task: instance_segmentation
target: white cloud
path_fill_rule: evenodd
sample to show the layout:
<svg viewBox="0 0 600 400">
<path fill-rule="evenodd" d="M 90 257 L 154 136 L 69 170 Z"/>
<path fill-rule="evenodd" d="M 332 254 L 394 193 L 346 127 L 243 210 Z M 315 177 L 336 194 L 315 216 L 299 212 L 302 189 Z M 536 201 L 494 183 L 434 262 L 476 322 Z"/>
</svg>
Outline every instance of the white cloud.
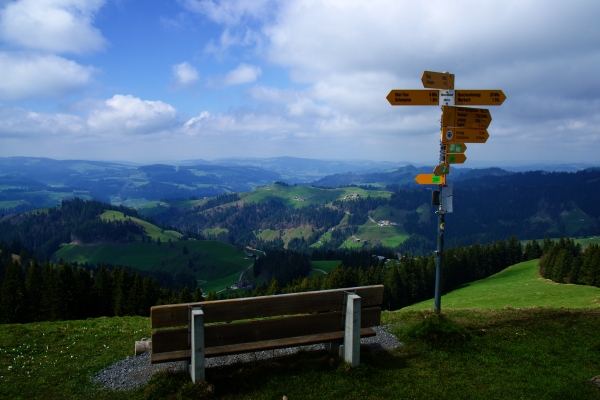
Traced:
<svg viewBox="0 0 600 400">
<path fill-rule="evenodd" d="M 185 87 L 190 86 L 196 83 L 199 79 L 199 75 L 196 69 L 187 62 L 183 62 L 172 67 L 173 71 L 173 77 L 177 85 L 178 86 Z"/>
<path fill-rule="evenodd" d="M 115 135 L 132 133 L 139 134 L 147 134 L 156 133 L 175 126 L 177 114 L 176 110 L 170 105 L 160 101 L 152 101 L 142 100 L 129 95 L 115 95 L 110 99 L 106 100 L 103 108 L 93 111 L 88 117 L 87 122 L 91 130 L 100 133 Z"/>
<path fill-rule="evenodd" d="M 182 128 L 183 132 L 187 135 L 200 135 L 204 136 L 209 135 L 220 135 L 227 134 L 234 143 L 234 137 L 241 136 L 259 134 L 260 139 L 274 138 L 288 135 L 292 132 L 300 128 L 299 124 L 289 121 L 279 116 L 249 113 L 239 115 L 225 114 L 213 115 L 207 111 L 203 111 L 199 116 L 192 118 L 185 123 Z"/>
<path fill-rule="evenodd" d="M 47 51 L 55 53 L 72 53 L 81 54 L 101 50 L 106 46 L 106 42 L 99 30 L 92 25 L 94 15 L 104 4 L 105 0 L 20 0 L 7 4 L 0 12 L 0 37 L 10 43 L 28 49 Z"/>
<path fill-rule="evenodd" d="M 241 63 L 237 68 L 229 72 L 223 77 L 222 82 L 225 86 L 247 83 L 255 81 L 262 73 L 261 68 L 256 66 Z"/>
<path fill-rule="evenodd" d="M 56 96 L 71 92 L 90 82 L 95 68 L 82 66 L 73 61 L 52 55 L 0 53 L 0 98 L 15 100 L 37 95 L 50 96 Z"/>
<path fill-rule="evenodd" d="M 272 0 L 254 0 L 250 1 L 246 0 L 182 0 L 181 2 L 184 7 L 191 11 L 205 16 L 214 22 L 230 26 L 237 25 L 244 20 L 252 19 L 261 20 L 265 18 L 270 14 L 268 10 L 274 11 L 276 3 Z"/>
<path fill-rule="evenodd" d="M 66 114 L 56 114 L 38 113 L 17 108 L 13 108 L 0 105 L 0 137 L 28 138 L 31 137 L 47 137 L 68 136 L 79 135 L 85 132 L 86 128 L 85 122 L 79 117 Z"/>
</svg>

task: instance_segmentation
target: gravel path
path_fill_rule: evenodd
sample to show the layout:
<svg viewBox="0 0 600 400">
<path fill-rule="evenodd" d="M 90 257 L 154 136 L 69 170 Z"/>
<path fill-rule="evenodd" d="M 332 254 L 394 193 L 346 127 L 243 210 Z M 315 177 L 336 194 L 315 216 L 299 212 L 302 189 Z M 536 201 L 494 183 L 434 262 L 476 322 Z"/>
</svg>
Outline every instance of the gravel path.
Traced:
<svg viewBox="0 0 600 400">
<path fill-rule="evenodd" d="M 103 387 L 113 390 L 130 390 L 143 386 L 149 381 L 153 374 L 162 371 L 183 371 L 185 362 L 175 362 L 150 365 L 150 355 L 148 351 L 141 355 L 131 357 L 118 361 L 101 371 L 91 378 L 93 382 L 100 383 Z M 263 359 L 283 356 L 296 353 L 301 349 L 305 351 L 316 351 L 326 349 L 323 344 L 304 346 L 236 355 L 209 358 L 204 361 L 207 368 L 224 366 L 239 362 L 252 362 Z M 361 339 L 361 344 L 376 349 L 392 349 L 397 347 L 401 344 L 396 337 L 386 330 L 387 326 L 372 327 L 376 332 L 376 336 L 368 338 Z"/>
</svg>

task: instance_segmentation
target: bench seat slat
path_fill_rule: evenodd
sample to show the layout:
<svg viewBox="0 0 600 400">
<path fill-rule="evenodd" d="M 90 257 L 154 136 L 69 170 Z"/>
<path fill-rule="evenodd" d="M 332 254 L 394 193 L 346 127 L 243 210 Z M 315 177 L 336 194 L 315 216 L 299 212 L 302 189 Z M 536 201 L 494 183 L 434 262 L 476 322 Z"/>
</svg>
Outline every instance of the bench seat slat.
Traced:
<svg viewBox="0 0 600 400">
<path fill-rule="evenodd" d="M 344 291 L 354 291 L 361 297 L 362 307 L 377 306 L 382 304 L 384 287 L 380 285 L 288 294 L 250 298 L 237 299 L 157 306 L 151 307 L 151 320 L 152 328 L 161 328 L 188 325 L 188 307 L 201 305 L 205 314 L 205 323 L 223 322 L 247 319 L 263 318 L 287 314 L 288 315 L 316 312 L 335 311 L 341 311 L 343 305 Z"/>
<path fill-rule="evenodd" d="M 326 333 L 304 336 L 262 341 L 257 342 L 218 346 L 205 349 L 205 357 L 210 357 L 221 356 L 251 352 L 277 349 L 298 346 L 330 342 L 344 340 L 344 331 Z M 153 364 L 176 361 L 191 360 L 191 350 L 187 349 L 155 354 L 151 354 L 151 363 Z M 371 337 L 377 335 L 373 328 L 369 327 L 367 328 L 362 328 L 360 334 L 361 338 Z"/>
<path fill-rule="evenodd" d="M 330 332 L 343 334 L 342 322 L 342 312 L 328 312 L 322 313 L 236 323 L 227 324 L 209 325 L 204 328 L 204 342 L 207 353 L 212 347 L 235 345 L 273 340 L 278 340 L 291 337 L 306 336 L 325 334 Z M 189 349 L 187 328 L 174 329 L 152 332 L 152 354 L 167 352 Z M 380 325 L 381 307 L 370 307 L 361 310 L 361 329 Z"/>
</svg>

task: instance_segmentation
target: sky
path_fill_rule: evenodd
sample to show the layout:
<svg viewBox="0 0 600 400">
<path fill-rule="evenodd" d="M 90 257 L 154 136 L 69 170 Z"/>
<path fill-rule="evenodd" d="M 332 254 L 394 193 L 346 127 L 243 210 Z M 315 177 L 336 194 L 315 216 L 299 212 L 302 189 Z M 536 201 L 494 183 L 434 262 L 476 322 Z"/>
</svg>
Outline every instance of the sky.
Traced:
<svg viewBox="0 0 600 400">
<path fill-rule="evenodd" d="M 600 2 L 593 0 L 498 1 L 254 0 L 0 0 L 0 157 L 21 156 L 156 163 L 196 159 L 290 156 L 323 159 L 364 160 L 435 164 L 438 160 L 440 107 L 391 106 L 385 98 L 391 89 L 422 89 L 421 76 L 424 70 L 454 73 L 456 89 L 501 89 L 508 98 L 500 107 L 489 107 L 492 119 L 486 144 L 468 144 L 466 166 L 583 163 L 600 165 Z"/>
</svg>

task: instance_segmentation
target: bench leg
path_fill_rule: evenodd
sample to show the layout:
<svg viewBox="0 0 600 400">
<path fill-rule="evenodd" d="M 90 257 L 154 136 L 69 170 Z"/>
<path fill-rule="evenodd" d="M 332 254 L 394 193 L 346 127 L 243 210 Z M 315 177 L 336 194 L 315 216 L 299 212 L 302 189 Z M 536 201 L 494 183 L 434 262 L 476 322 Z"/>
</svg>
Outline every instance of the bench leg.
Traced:
<svg viewBox="0 0 600 400">
<path fill-rule="evenodd" d="M 204 329 L 204 315 L 202 309 L 191 309 L 191 316 L 191 361 L 189 368 L 190 375 L 193 382 L 197 383 L 202 380 L 205 380 L 205 372 Z"/>
<path fill-rule="evenodd" d="M 341 349 L 343 349 L 343 345 L 342 345 L 338 342 L 328 342 L 324 344 L 325 348 L 328 352 L 337 356 L 343 357 Z"/>
<path fill-rule="evenodd" d="M 345 327 L 343 351 L 343 361 L 350 363 L 352 367 L 358 366 L 360 359 L 360 339 L 361 317 L 361 300 L 360 296 L 354 294 L 350 294 L 347 301 Z"/>
</svg>

